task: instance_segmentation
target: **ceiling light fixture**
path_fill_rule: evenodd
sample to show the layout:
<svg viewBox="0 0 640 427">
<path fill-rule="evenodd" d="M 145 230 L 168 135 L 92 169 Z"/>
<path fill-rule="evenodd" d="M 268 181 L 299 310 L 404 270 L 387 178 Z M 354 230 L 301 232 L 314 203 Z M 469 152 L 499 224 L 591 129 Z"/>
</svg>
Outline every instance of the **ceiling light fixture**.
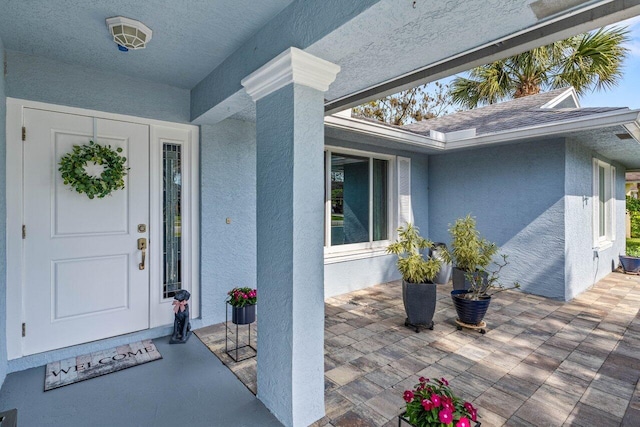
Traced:
<svg viewBox="0 0 640 427">
<path fill-rule="evenodd" d="M 106 19 L 106 23 L 115 43 L 117 44 L 120 51 L 126 52 L 131 49 L 135 50 L 145 48 L 147 43 L 152 39 L 152 30 L 142 23 L 138 21 L 120 16 Z"/>
</svg>

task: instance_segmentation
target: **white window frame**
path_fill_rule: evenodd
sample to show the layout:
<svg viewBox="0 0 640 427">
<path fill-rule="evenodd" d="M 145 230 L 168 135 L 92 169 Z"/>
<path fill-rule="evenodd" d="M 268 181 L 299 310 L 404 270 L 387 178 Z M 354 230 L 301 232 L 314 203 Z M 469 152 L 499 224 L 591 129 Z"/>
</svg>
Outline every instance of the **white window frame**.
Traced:
<svg viewBox="0 0 640 427">
<path fill-rule="evenodd" d="M 395 221 L 397 214 L 396 202 L 395 173 L 396 168 L 395 164 L 396 156 L 359 150 L 329 146 L 325 146 L 325 162 L 327 166 L 325 170 L 325 244 L 324 249 L 325 263 L 338 262 L 375 256 L 384 255 L 387 247 L 394 237 L 395 229 Z M 369 158 L 369 241 L 365 242 L 331 246 L 331 157 L 333 153 Z M 387 180 L 387 240 L 373 241 L 373 159 L 384 160 L 388 161 Z"/>
<path fill-rule="evenodd" d="M 593 247 L 598 250 L 603 250 L 611 247 L 615 240 L 616 216 L 616 167 L 599 159 L 593 158 Z M 600 235 L 600 222 L 601 222 L 599 205 L 600 197 L 600 168 L 604 168 L 604 178 L 605 202 L 604 235 Z"/>
</svg>

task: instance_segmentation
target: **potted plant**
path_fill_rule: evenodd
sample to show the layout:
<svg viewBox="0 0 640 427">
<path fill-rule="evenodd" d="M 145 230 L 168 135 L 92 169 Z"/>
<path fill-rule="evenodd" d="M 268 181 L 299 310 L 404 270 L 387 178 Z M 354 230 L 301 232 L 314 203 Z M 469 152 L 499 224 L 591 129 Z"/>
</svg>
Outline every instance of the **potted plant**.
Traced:
<svg viewBox="0 0 640 427">
<path fill-rule="evenodd" d="M 627 246 L 626 251 L 626 255 L 619 255 L 619 259 L 624 272 L 628 274 L 640 274 L 640 247 L 635 247 Z"/>
<path fill-rule="evenodd" d="M 400 415 L 399 426 L 402 421 L 414 427 L 471 427 L 472 423 L 476 427 L 482 425 L 477 420 L 477 411 L 472 404 L 454 395 L 447 380 L 443 378 L 432 381 L 420 376 L 419 383 L 411 390 L 406 390 L 403 395 L 406 405 L 406 411 Z"/>
<path fill-rule="evenodd" d="M 470 288 L 465 290 L 454 290 L 451 292 L 452 298 L 458 317 L 458 330 L 463 326 L 482 326 L 484 317 L 491 301 L 492 295 L 498 292 L 509 289 L 519 288 L 521 286 L 517 282 L 512 286 L 508 288 L 504 287 L 499 281 L 499 272 L 508 264 L 507 259 L 507 255 L 501 254 L 502 261 L 493 263 L 497 267 L 492 270 L 479 267 L 475 273 L 467 273 L 467 280 L 470 284 Z M 484 329 L 480 328 L 480 332 L 484 333 Z"/>
<path fill-rule="evenodd" d="M 452 238 L 450 256 L 455 265 L 452 272 L 453 290 L 462 290 L 469 289 L 471 285 L 468 275 L 474 276 L 483 274 L 482 270 L 487 268 L 491 262 L 493 257 L 497 253 L 498 249 L 495 243 L 490 242 L 480 236 L 479 232 L 476 228 L 476 220 L 470 214 L 465 217 L 457 219 L 449 229 Z"/>
<path fill-rule="evenodd" d="M 403 301 L 407 317 L 404 325 L 414 328 L 417 333 L 422 325 L 433 330 L 433 316 L 435 312 L 436 300 L 436 286 L 432 281 L 440 269 L 442 263 L 438 258 L 430 257 L 426 259 L 423 255 L 423 251 L 433 248 L 433 243 L 419 235 L 419 228 L 408 222 L 405 227 L 399 227 L 398 232 L 399 239 L 387 247 L 387 252 L 398 255 L 397 267 L 403 278 L 402 287 Z"/>
<path fill-rule="evenodd" d="M 249 324 L 255 322 L 256 314 L 257 290 L 247 287 L 242 287 L 240 288 L 234 288 L 227 293 L 228 297 L 226 303 L 232 306 L 232 323 L 240 325 Z"/>
</svg>

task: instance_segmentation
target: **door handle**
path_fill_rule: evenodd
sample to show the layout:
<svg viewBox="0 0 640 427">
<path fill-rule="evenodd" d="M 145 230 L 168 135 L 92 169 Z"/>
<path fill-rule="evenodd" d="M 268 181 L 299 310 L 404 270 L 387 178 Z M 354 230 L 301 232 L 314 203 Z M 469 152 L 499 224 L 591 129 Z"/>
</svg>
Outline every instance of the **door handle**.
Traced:
<svg viewBox="0 0 640 427">
<path fill-rule="evenodd" d="M 145 268 L 146 253 L 147 247 L 147 239 L 145 238 L 140 238 L 137 240 L 137 244 L 138 250 L 142 250 L 142 261 L 139 265 L 139 270 L 144 270 Z"/>
</svg>

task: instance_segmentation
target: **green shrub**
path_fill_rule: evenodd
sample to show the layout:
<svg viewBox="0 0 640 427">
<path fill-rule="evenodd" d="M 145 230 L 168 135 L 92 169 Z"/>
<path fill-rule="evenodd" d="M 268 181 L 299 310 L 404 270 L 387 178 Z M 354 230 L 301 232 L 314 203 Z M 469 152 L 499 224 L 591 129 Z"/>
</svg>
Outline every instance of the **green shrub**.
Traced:
<svg viewBox="0 0 640 427">
<path fill-rule="evenodd" d="M 631 237 L 640 237 L 640 199 L 638 199 L 627 196 L 626 199 L 626 211 L 630 213 L 631 231 Z"/>
</svg>

